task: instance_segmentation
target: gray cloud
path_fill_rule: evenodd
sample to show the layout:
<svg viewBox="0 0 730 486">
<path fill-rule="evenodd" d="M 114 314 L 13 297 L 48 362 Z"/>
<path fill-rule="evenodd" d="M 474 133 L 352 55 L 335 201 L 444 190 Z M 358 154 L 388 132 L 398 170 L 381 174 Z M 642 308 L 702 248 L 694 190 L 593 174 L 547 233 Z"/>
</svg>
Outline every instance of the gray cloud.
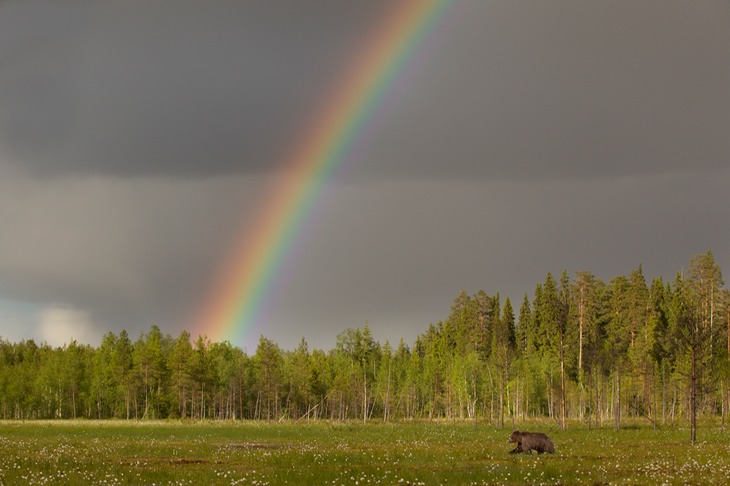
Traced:
<svg viewBox="0 0 730 486">
<path fill-rule="evenodd" d="M 49 10 L 12 4 L 0 14 L 0 26 L 25 24 L 26 29 L 10 29 L 0 47 L 0 102 L 4 106 L 0 120 L 0 134 L 4 148 L 17 163 L 37 174 L 59 175 L 78 173 L 130 175 L 208 175 L 275 170 L 283 148 L 306 123 L 305 116 L 314 110 L 361 42 L 366 29 L 380 14 L 381 6 L 320 1 L 312 2 L 213 2 L 203 6 L 195 2 L 69 3 L 68 9 L 86 20 L 67 23 L 68 32 L 53 24 L 54 36 L 42 29 L 53 21 L 56 7 Z"/>
<path fill-rule="evenodd" d="M 0 243 L 0 295 L 41 306 L 47 303 L 67 305 L 86 311 L 100 324 L 110 327 L 145 328 L 154 323 L 183 326 L 212 279 L 221 253 L 228 250 L 228 244 L 252 216 L 267 184 L 266 178 L 209 178 L 199 181 L 170 181 L 157 178 L 129 178 L 35 179 L 4 174 L 0 181 L 0 219 L 3 237 Z"/>
<path fill-rule="evenodd" d="M 453 175 L 519 178 L 647 174 L 671 171 L 719 170 L 724 168 L 730 155 L 730 139 L 724 134 L 730 123 L 730 97 L 726 88 L 730 83 L 730 6 L 722 2 L 685 3 L 681 2 L 623 2 L 600 6 L 568 2 L 552 2 L 540 5 L 520 2 L 463 2 L 456 5 L 452 29 L 423 61 L 423 67 L 398 88 L 387 105 L 400 104 L 400 110 L 386 108 L 372 142 L 377 170 L 398 174 Z"/>
<path fill-rule="evenodd" d="M 368 137 L 352 157 L 359 173 L 374 176 L 443 177 L 547 177 L 619 175 L 723 168 L 730 153 L 725 127 L 730 126 L 730 51 L 729 6 L 723 2 L 627 2 L 602 7 L 570 2 L 537 5 L 515 2 L 459 2 L 448 12 L 442 26 L 403 73 L 381 107 Z M 283 153 L 292 145 L 357 53 L 385 6 L 319 1 L 315 2 L 216 2 L 203 7 L 193 2 L 119 3 L 92 4 L 69 2 L 65 8 L 10 3 L 0 11 L 0 63 L 0 141 L 11 159 L 27 170 L 46 175 L 77 173 L 197 176 L 278 170 Z"/>
<path fill-rule="evenodd" d="M 314 209 L 266 300 L 260 331 L 288 348 L 305 336 L 313 347 L 332 347 L 336 333 L 368 321 L 378 339 L 412 339 L 429 324 L 445 317 L 458 290 L 498 292 L 517 301 L 549 272 L 590 270 L 606 280 L 643 264 L 645 275 L 671 277 L 692 255 L 710 249 L 727 271 L 729 185 L 730 127 L 730 8 L 726 2 L 613 2 L 609 4 L 456 1 L 402 69 Z M 285 153 L 309 122 L 391 3 L 321 1 L 299 2 L 3 2 L 0 11 L 0 336 L 62 338 L 49 323 L 69 322 L 88 337 L 125 328 L 134 336 L 154 323 L 173 335 L 187 326 L 209 292 L 224 253 L 258 213 Z"/>
<path fill-rule="evenodd" d="M 543 281 L 548 271 L 557 277 L 564 269 L 571 273 L 587 269 L 606 281 L 642 266 L 648 280 L 657 275 L 671 280 L 692 255 L 712 249 L 722 269 L 730 263 L 722 245 L 730 240 L 727 225 L 710 223 L 725 219 L 729 200 L 723 188 L 730 180 L 730 170 L 721 173 L 687 176 L 682 174 L 585 180 L 517 181 L 450 180 L 370 182 L 361 186 L 333 188 L 318 223 L 309 228 L 305 242 L 288 262 L 286 276 L 269 298 L 261 331 L 280 342 L 295 346 L 300 336 L 326 348 L 334 346 L 334 334 L 310 335 L 310 329 L 343 329 L 368 323 L 377 337 L 395 342 L 403 335 L 408 343 L 430 323 L 447 318 L 451 303 L 461 289 L 510 297 L 516 309 L 526 291 L 531 297 L 535 285 Z"/>
</svg>

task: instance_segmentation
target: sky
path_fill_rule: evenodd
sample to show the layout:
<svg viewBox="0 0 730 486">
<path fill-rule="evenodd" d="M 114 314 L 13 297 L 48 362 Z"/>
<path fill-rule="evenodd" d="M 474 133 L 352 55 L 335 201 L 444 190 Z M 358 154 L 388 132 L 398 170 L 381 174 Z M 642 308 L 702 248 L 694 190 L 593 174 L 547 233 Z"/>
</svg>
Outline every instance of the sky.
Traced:
<svg viewBox="0 0 730 486">
<path fill-rule="evenodd" d="M 389 84 L 341 167 L 323 188 L 267 294 L 261 333 L 288 350 L 305 338 L 311 348 L 331 349 L 342 331 L 368 325 L 377 341 L 410 344 L 432 324 L 444 319 L 460 290 L 510 297 L 515 308 L 547 275 L 587 270 L 606 281 L 642 266 L 646 278 L 673 279 L 693 255 L 711 250 L 722 270 L 730 270 L 730 4 L 723 0 L 690 2 L 661 0 L 601 2 L 456 0 L 446 7 Z M 271 188 L 287 171 L 285 155 L 306 130 L 349 65 L 393 10 L 393 1 L 348 2 L 316 0 L 62 2 L 13 0 L 0 3 L 0 337 L 13 341 L 32 339 L 59 347 L 73 339 L 97 346 L 104 333 L 126 330 L 134 340 L 153 325 L 176 337 L 203 305 L 237 236 L 251 227 Z M 258 335 L 234 344 L 254 353 Z"/>
</svg>

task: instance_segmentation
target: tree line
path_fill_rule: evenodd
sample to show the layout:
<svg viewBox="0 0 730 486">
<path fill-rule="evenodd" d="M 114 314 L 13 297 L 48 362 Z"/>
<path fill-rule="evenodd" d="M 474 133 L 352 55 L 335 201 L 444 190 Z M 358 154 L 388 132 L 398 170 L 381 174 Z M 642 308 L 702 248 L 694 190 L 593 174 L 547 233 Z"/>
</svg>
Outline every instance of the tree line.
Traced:
<svg viewBox="0 0 730 486">
<path fill-rule="evenodd" d="M 655 426 L 687 419 L 694 429 L 697 416 L 708 415 L 727 420 L 730 397 L 730 296 L 711 251 L 691 258 L 688 268 L 669 282 L 656 277 L 648 285 L 640 266 L 627 276 L 618 276 L 606 283 L 589 272 L 562 273 L 557 279 L 550 273 L 522 300 L 516 312 L 511 301 L 480 290 L 471 296 L 463 290 L 455 299 L 447 319 L 432 325 L 409 346 L 402 339 L 395 345 L 376 341 L 367 325 L 340 333 L 332 350 L 310 349 L 304 338 L 294 350 L 284 350 L 263 335 L 253 356 L 226 342 L 212 342 L 204 336 L 192 337 L 186 330 L 173 338 L 154 326 L 133 340 L 126 331 L 106 334 L 98 347 L 72 342 L 60 348 L 27 340 L 13 343 L 0 339 L 0 416 L 6 419 L 72 418 L 123 419 L 171 418 L 280 420 L 327 419 L 387 420 L 422 418 L 454 418 L 484 420 L 503 426 L 506 420 L 539 416 L 551 417 L 563 429 L 567 419 L 580 419 L 591 425 L 611 423 L 618 429 L 624 417 L 642 417 Z"/>
</svg>

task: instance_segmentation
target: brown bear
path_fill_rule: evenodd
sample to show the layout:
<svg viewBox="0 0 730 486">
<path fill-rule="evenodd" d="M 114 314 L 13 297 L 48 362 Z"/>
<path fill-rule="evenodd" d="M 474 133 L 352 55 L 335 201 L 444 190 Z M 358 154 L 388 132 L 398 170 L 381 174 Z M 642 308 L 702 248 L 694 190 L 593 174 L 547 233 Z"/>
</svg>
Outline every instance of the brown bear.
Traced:
<svg viewBox="0 0 730 486">
<path fill-rule="evenodd" d="M 512 454 L 526 452 L 530 454 L 531 450 L 535 450 L 540 454 L 544 452 L 553 453 L 555 452 L 555 447 L 551 439 L 545 433 L 538 433 L 514 431 L 508 441 L 512 443 L 517 443 L 517 447 L 509 452 Z"/>
</svg>

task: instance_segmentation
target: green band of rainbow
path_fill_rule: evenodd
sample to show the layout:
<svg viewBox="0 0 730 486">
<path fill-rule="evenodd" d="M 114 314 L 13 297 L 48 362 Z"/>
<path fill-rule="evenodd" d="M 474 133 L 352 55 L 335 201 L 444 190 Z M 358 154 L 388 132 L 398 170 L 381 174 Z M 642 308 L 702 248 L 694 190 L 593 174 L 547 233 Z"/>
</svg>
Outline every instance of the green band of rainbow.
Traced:
<svg viewBox="0 0 730 486">
<path fill-rule="evenodd" d="M 243 345 L 245 340 L 254 330 L 255 322 L 276 277 L 320 194 L 387 90 L 441 14 L 448 0 L 394 0 L 392 12 L 357 59 L 317 117 L 312 120 L 302 139 L 285 162 L 286 170 L 279 183 L 270 193 L 254 225 L 246 228 L 235 247 L 231 258 L 224 262 L 224 269 L 203 307 L 203 311 L 194 325 L 199 334 L 206 335 L 216 341 L 228 340 L 237 345 Z"/>
</svg>

